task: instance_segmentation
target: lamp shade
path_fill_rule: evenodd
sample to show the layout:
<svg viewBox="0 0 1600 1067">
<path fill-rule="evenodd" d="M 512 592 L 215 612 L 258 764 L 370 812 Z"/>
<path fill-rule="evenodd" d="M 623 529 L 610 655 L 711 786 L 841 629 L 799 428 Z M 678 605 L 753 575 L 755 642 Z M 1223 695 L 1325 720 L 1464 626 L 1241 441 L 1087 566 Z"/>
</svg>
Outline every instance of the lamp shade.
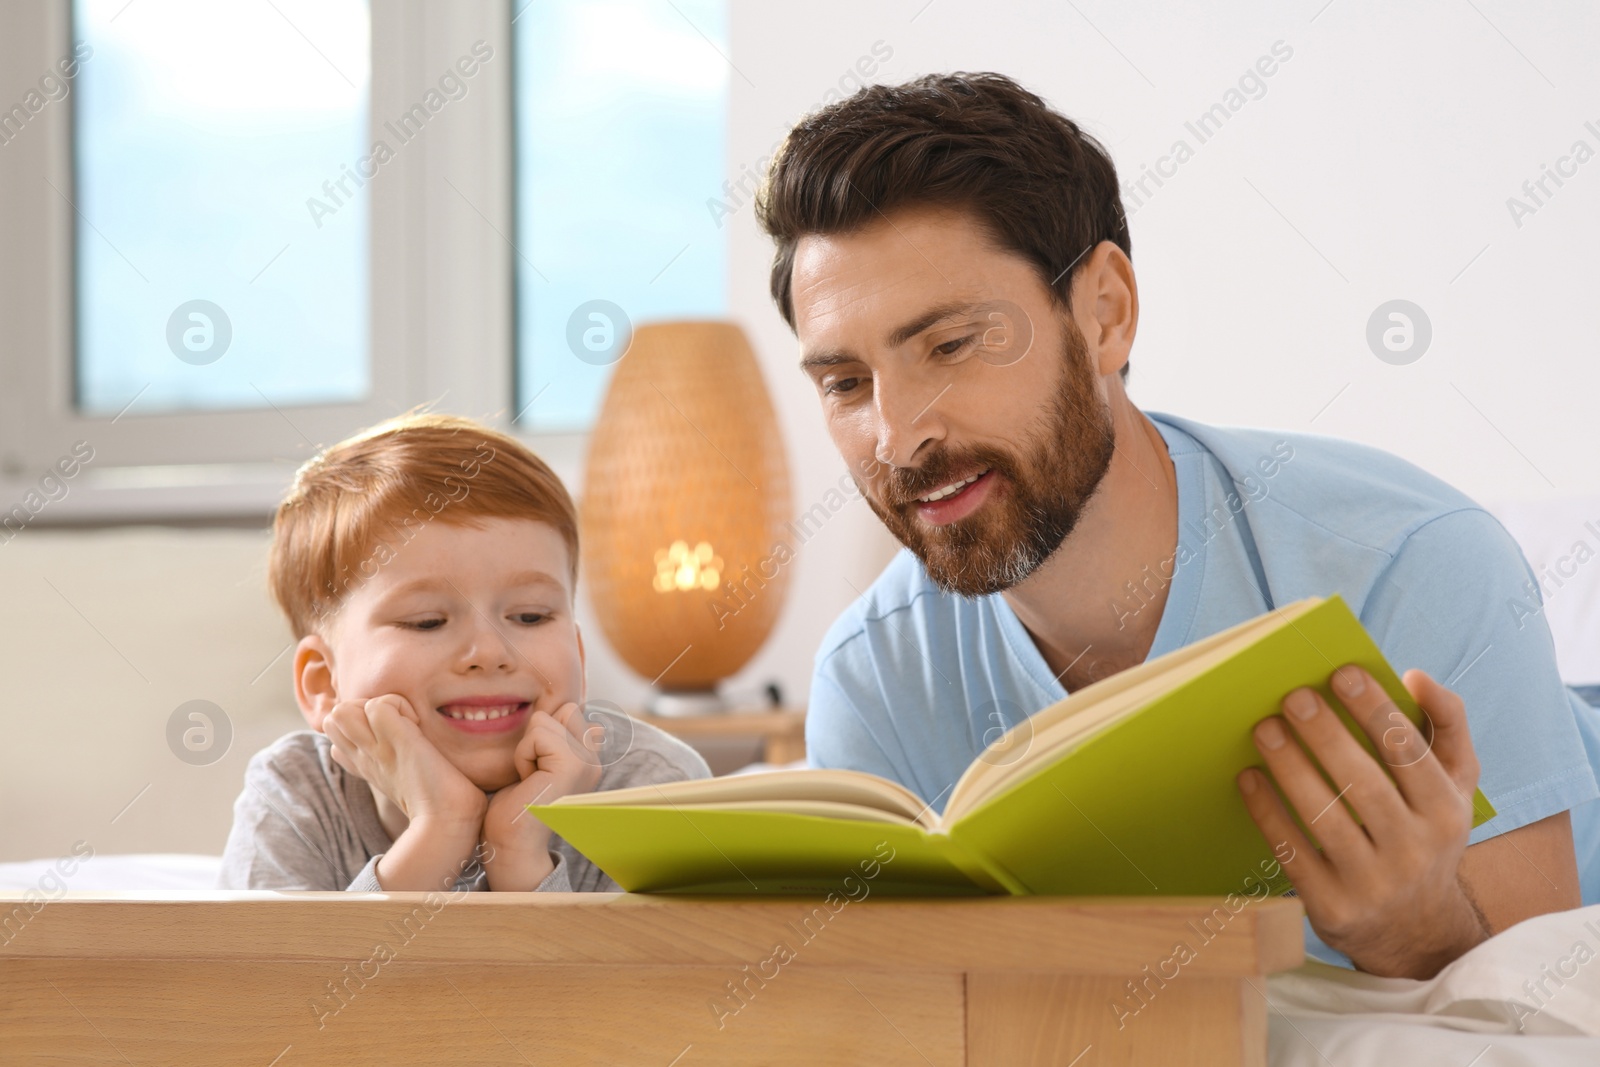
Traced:
<svg viewBox="0 0 1600 1067">
<path fill-rule="evenodd" d="M 704 690 L 739 670 L 763 644 L 779 614 L 789 578 L 791 502 L 787 464 L 773 408 L 753 352 L 741 328 L 728 322 L 694 321 L 639 325 L 610 382 L 590 443 L 580 510 L 585 582 L 605 637 L 632 669 L 664 690 Z"/>
</svg>

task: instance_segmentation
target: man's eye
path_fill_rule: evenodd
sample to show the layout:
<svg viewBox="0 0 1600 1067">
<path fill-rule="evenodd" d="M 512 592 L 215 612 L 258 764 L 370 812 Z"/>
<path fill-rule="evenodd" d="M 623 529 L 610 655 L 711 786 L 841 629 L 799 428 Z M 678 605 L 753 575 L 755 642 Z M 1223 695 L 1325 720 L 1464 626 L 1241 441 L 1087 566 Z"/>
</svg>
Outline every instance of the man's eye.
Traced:
<svg viewBox="0 0 1600 1067">
<path fill-rule="evenodd" d="M 973 335 L 969 335 L 946 342 L 935 347 L 933 351 L 935 355 L 943 357 L 953 356 L 969 345 L 973 340 Z"/>
<path fill-rule="evenodd" d="M 838 380 L 826 386 L 825 392 L 832 395 L 842 395 L 855 389 L 860 382 L 861 378 L 851 377 Z"/>
</svg>

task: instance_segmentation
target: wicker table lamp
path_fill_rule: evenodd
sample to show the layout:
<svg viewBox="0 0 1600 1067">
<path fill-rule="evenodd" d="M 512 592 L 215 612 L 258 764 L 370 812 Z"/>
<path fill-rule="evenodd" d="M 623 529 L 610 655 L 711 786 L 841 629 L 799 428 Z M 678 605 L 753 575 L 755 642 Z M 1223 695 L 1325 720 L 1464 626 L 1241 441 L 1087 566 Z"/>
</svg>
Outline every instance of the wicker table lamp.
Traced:
<svg viewBox="0 0 1600 1067">
<path fill-rule="evenodd" d="M 658 714 L 691 714 L 722 709 L 716 683 L 738 671 L 763 644 L 778 616 L 788 584 L 790 500 L 787 465 L 774 411 L 751 348 L 741 328 L 730 323 L 699 321 L 650 324 L 639 326 L 611 381 L 590 444 L 580 510 L 585 581 L 602 630 L 624 662 L 656 686 L 650 710 Z"/>
</svg>

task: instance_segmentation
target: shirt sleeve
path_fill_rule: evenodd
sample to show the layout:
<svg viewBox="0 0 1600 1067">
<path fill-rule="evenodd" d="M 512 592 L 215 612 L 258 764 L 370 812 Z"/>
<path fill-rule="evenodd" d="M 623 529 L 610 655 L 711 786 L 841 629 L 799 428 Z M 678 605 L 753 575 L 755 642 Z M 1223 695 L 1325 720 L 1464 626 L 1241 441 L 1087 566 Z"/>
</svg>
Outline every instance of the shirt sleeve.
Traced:
<svg viewBox="0 0 1600 1067">
<path fill-rule="evenodd" d="M 352 833 L 336 797 L 314 769 L 301 766 L 300 750 L 275 746 L 253 755 L 246 769 L 244 786 L 234 805 L 234 821 L 224 851 L 217 887 L 224 889 L 323 890 L 378 889 L 372 870 L 375 857 L 352 876 L 342 858 L 351 850 L 340 843 Z"/>
<path fill-rule="evenodd" d="M 1464 509 L 1433 519 L 1413 532 L 1375 583 L 1363 606 L 1362 621 L 1399 674 L 1417 667 L 1463 698 L 1473 743 L 1482 767 L 1479 786 L 1498 814 L 1471 832 L 1470 845 L 1581 805 L 1600 794 L 1574 715 L 1570 694 L 1561 681 L 1537 583 L 1517 544 L 1494 517 L 1481 510 Z"/>
<path fill-rule="evenodd" d="M 376 874 L 376 866 L 382 854 L 370 858 L 362 869 L 345 888 L 348 892 L 384 892 Z"/>
<path fill-rule="evenodd" d="M 570 880 L 570 868 L 566 858 L 560 851 L 552 850 L 550 855 L 554 863 L 553 869 L 534 890 L 538 892 L 572 892 L 573 888 Z"/>
</svg>

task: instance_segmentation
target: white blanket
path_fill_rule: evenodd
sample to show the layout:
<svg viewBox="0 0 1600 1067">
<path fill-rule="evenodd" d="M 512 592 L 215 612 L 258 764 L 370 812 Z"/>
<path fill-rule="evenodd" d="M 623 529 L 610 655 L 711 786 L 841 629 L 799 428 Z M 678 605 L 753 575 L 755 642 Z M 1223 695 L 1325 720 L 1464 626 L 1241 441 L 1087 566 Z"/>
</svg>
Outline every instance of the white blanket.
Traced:
<svg viewBox="0 0 1600 1067">
<path fill-rule="evenodd" d="M 1414 1067 L 1437 1064 L 1465 1067 L 1600 1065 L 1600 909 L 1599 905 L 1529 919 L 1478 946 L 1428 981 L 1380 978 L 1316 962 L 1268 979 L 1266 990 L 1270 1012 L 1269 1062 L 1276 1067 L 1320 1067 L 1394 1063 Z"/>
</svg>

